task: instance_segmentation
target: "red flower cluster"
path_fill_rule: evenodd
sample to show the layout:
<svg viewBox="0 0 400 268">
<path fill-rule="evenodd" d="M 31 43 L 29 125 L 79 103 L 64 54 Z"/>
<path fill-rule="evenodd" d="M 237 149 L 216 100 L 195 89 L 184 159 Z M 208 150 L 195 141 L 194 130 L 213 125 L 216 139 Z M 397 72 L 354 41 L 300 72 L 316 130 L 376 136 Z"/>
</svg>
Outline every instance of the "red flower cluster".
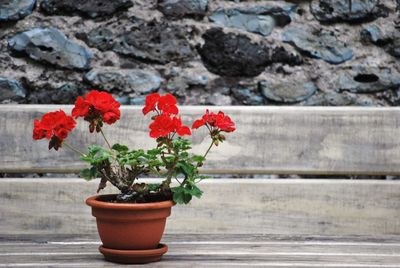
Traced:
<svg viewBox="0 0 400 268">
<path fill-rule="evenodd" d="M 43 115 L 41 121 L 37 119 L 34 120 L 33 139 L 38 140 L 45 138 L 50 140 L 49 146 L 49 150 L 53 147 L 56 151 L 61 147 L 62 143 L 67 137 L 70 131 L 75 127 L 76 123 L 74 119 L 70 116 L 67 116 L 64 111 L 61 110 L 53 112 L 50 112 Z"/>
<path fill-rule="evenodd" d="M 201 119 L 195 120 L 192 126 L 193 129 L 197 129 L 202 126 L 206 125 L 210 130 L 210 131 L 214 131 L 216 130 L 218 131 L 231 132 L 235 131 L 235 124 L 231 119 L 230 117 L 226 115 L 221 111 L 220 111 L 216 114 L 212 112 L 210 114 L 209 110 L 206 110 L 206 112 L 202 117 Z"/>
<path fill-rule="evenodd" d="M 80 95 L 75 102 L 75 106 L 72 111 L 72 115 L 76 118 L 80 117 L 84 117 L 84 121 L 85 120 L 91 123 L 89 127 L 91 133 L 95 130 L 99 133 L 104 122 L 108 124 L 112 124 L 120 119 L 120 103 L 113 98 L 111 94 L 104 92 L 100 92 L 96 90 L 91 90 L 83 99 Z"/>
<path fill-rule="evenodd" d="M 182 124 L 181 119 L 176 115 L 178 114 L 177 101 L 173 95 L 169 94 L 162 96 L 156 93 L 146 96 L 145 106 L 142 111 L 143 111 L 144 116 L 151 111 L 156 111 L 158 115 L 153 118 L 155 120 L 149 125 L 150 131 L 150 137 L 155 138 L 166 137 L 171 134 L 174 135 L 175 133 L 181 136 L 187 135 L 191 135 L 190 128 Z"/>
<path fill-rule="evenodd" d="M 181 119 L 175 116 L 171 116 L 167 114 L 162 114 L 155 117 L 153 122 L 151 123 L 149 127 L 151 131 L 150 132 L 150 137 L 154 138 L 165 137 L 167 136 L 171 133 L 176 133 L 180 136 L 188 135 L 192 135 L 191 134 L 190 128 L 182 124 Z"/>
<path fill-rule="evenodd" d="M 164 96 L 160 96 L 158 93 L 154 93 L 147 96 L 145 102 L 145 106 L 142 111 L 143 111 L 144 116 L 145 115 L 152 111 L 157 111 L 157 113 L 170 114 L 178 114 L 178 110 L 176 98 L 173 95 L 169 94 L 165 94 Z"/>
</svg>

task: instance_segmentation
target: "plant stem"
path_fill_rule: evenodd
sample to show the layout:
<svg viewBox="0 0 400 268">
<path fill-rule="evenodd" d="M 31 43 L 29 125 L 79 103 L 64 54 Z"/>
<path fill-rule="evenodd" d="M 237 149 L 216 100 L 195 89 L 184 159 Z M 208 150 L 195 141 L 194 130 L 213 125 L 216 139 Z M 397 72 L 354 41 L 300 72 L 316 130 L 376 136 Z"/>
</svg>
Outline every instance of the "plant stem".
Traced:
<svg viewBox="0 0 400 268">
<path fill-rule="evenodd" d="M 205 153 L 203 157 L 204 158 L 206 158 L 207 155 L 211 149 L 214 144 L 214 140 L 212 140 L 212 142 Z"/>
<path fill-rule="evenodd" d="M 100 130 L 100 131 L 102 135 L 110 150 L 112 150 L 112 148 L 103 131 L 101 127 Z"/>
<path fill-rule="evenodd" d="M 64 141 L 63 144 L 64 145 L 68 148 L 76 153 L 82 155 L 80 156 L 85 156 L 85 154 L 80 151 L 67 143 Z"/>
</svg>

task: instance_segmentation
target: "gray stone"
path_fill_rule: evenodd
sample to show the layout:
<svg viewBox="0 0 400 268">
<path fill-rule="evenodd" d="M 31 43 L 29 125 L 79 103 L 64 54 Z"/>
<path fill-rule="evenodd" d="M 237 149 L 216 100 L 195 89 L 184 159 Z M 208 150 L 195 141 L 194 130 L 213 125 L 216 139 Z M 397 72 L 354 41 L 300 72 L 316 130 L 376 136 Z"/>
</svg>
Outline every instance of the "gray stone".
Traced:
<svg viewBox="0 0 400 268">
<path fill-rule="evenodd" d="M 197 48 L 205 66 L 209 71 L 222 76 L 239 76 L 250 77 L 259 75 L 271 62 L 268 48 L 252 42 L 246 35 L 236 35 L 232 33 L 225 33 L 219 27 L 210 29 L 202 36 L 205 41 L 204 45 Z"/>
<path fill-rule="evenodd" d="M 49 15 L 82 15 L 87 16 L 91 18 L 110 15 L 118 11 L 125 10 L 133 6 L 131 0 L 71 0 L 43 0 L 40 5 L 42 11 Z"/>
<path fill-rule="evenodd" d="M 69 40 L 62 32 L 54 28 L 36 28 L 31 30 L 18 34 L 11 38 L 8 43 L 10 48 L 13 52 L 22 53 L 28 55 L 31 59 L 52 64 L 56 66 L 71 69 L 86 69 L 90 68 L 90 63 L 92 56 L 91 52 L 78 44 Z"/>
<path fill-rule="evenodd" d="M 206 97 L 205 102 L 204 104 L 209 105 L 223 106 L 227 106 L 232 104 L 232 100 L 230 96 L 222 94 L 219 92 L 215 92 L 217 93 L 213 93 Z"/>
<path fill-rule="evenodd" d="M 21 19 L 31 14 L 36 4 L 36 0 L 1 0 L 0 3 L 0 22 L 3 21 L 13 21 Z"/>
<path fill-rule="evenodd" d="M 7 101 L 19 101 L 23 100 L 26 96 L 26 90 L 22 87 L 18 81 L 4 77 L 0 77 L 0 102 Z"/>
<path fill-rule="evenodd" d="M 245 30 L 249 32 L 258 33 L 264 36 L 270 35 L 274 27 L 277 26 L 283 27 L 291 22 L 290 14 L 294 11 L 296 5 L 288 5 L 283 7 L 267 6 L 257 6 L 246 8 L 238 8 L 226 9 L 220 8 L 213 12 L 209 17 L 210 20 L 220 25 L 227 27 L 231 27 Z"/>
<path fill-rule="evenodd" d="M 302 105 L 307 106 L 376 106 L 381 105 L 377 101 L 365 95 L 362 95 L 346 92 L 339 93 L 335 92 L 327 92 L 329 93 L 317 94 L 314 95 L 305 101 Z"/>
<path fill-rule="evenodd" d="M 363 28 L 360 33 L 361 38 L 364 42 L 371 43 L 375 45 L 383 48 L 386 52 L 395 57 L 400 57 L 400 32 L 398 29 L 394 29 L 388 30 L 387 28 L 383 29 L 376 25 L 370 25 Z"/>
<path fill-rule="evenodd" d="M 392 69 L 383 67 L 383 68 L 360 66 L 351 68 L 345 69 L 339 72 L 337 83 L 339 91 L 346 91 L 358 93 L 369 93 L 382 91 L 392 89 L 398 89 L 400 86 L 400 73 Z"/>
<path fill-rule="evenodd" d="M 236 89 L 232 89 L 233 96 L 241 103 L 239 104 L 248 105 L 260 105 L 264 104 L 264 99 L 259 92 L 256 91 L 251 89 L 245 88 L 234 88 Z"/>
<path fill-rule="evenodd" d="M 130 21 L 123 22 L 119 22 L 96 28 L 91 31 L 87 34 L 83 33 L 82 39 L 90 46 L 95 47 L 101 50 L 112 50 L 120 54 L 129 56 L 143 60 L 147 60 L 160 63 L 167 63 L 173 61 L 183 61 L 191 58 L 195 55 L 190 44 L 187 40 L 184 34 L 184 29 L 175 25 L 171 25 L 166 22 L 151 21 L 147 22 L 133 17 Z"/>
<path fill-rule="evenodd" d="M 325 60 L 327 62 L 333 64 L 339 64 L 351 59 L 353 56 L 353 52 L 351 48 L 347 47 L 347 45 L 337 39 L 333 32 L 322 30 L 313 30 L 302 27 L 297 26 L 295 27 L 291 27 L 285 30 L 282 36 L 283 41 L 291 44 L 308 56 Z"/>
<path fill-rule="evenodd" d="M 361 30 L 360 34 L 363 41 L 370 42 L 375 44 L 380 43 L 387 43 L 389 38 L 383 35 L 380 28 L 376 25 L 368 25 Z"/>
<path fill-rule="evenodd" d="M 81 90 L 77 85 L 71 84 L 66 84 L 56 89 L 47 89 L 38 91 L 34 91 L 29 95 L 28 102 L 34 104 L 46 104 L 50 103 L 57 104 L 74 104 L 76 98 L 82 94 Z"/>
<path fill-rule="evenodd" d="M 388 10 L 380 4 L 380 0 L 313 0 L 310 5 L 311 12 L 315 17 L 318 20 L 322 22 L 338 22 L 342 21 L 355 23 L 360 22 L 373 20 L 379 17 L 388 15 Z"/>
<path fill-rule="evenodd" d="M 122 92 L 129 93 L 133 92 L 141 94 L 147 94 L 156 91 L 160 87 L 162 80 L 158 73 L 148 70 L 131 69 L 127 70 L 122 70 L 106 69 L 97 69 L 89 71 L 84 77 L 85 81 L 89 83 L 92 86 L 96 87 L 100 87 L 105 90 L 111 92 Z"/>
<path fill-rule="evenodd" d="M 145 103 L 145 97 L 135 97 L 137 98 L 131 98 L 130 101 L 130 103 L 128 104 L 133 105 L 144 105 Z"/>
<path fill-rule="evenodd" d="M 167 17 L 176 19 L 178 18 L 189 17 L 202 18 L 205 14 L 207 10 L 208 0 L 161 0 L 158 4 L 159 10 Z"/>
<path fill-rule="evenodd" d="M 305 81 L 300 81 L 296 79 L 286 79 L 273 79 L 262 81 L 260 81 L 259 86 L 262 93 L 264 97 L 268 99 L 276 102 L 291 103 L 299 102 L 307 99 L 313 95 L 318 89 L 313 82 Z"/>
<path fill-rule="evenodd" d="M 129 105 L 130 103 L 130 98 L 128 96 L 125 96 L 121 97 L 117 97 L 114 99 L 120 103 L 120 104 L 125 105 Z"/>
</svg>

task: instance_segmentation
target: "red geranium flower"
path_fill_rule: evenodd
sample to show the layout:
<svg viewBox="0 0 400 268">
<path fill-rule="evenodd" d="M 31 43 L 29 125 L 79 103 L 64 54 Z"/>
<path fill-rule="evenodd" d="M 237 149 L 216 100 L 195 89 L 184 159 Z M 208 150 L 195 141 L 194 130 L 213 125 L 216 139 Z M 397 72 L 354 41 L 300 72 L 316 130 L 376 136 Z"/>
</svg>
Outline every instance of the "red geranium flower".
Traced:
<svg viewBox="0 0 400 268">
<path fill-rule="evenodd" d="M 34 120 L 33 139 L 38 140 L 45 138 L 50 140 L 49 146 L 49 150 L 53 147 L 56 151 L 61 147 L 62 143 L 67 137 L 70 131 L 75 127 L 76 123 L 74 119 L 70 116 L 67 116 L 64 111 L 61 110 L 53 112 L 50 112 L 43 115 L 41 121 L 37 119 Z"/>
<path fill-rule="evenodd" d="M 84 121 L 85 120 L 91 123 L 89 127 L 91 133 L 95 129 L 99 133 L 104 122 L 108 124 L 112 124 L 120 119 L 120 103 L 115 100 L 112 95 L 106 92 L 100 92 L 96 90 L 91 90 L 83 99 L 80 95 L 75 102 L 75 106 L 72 111 L 72 115 L 76 118 L 80 117 L 84 117 Z"/>
<path fill-rule="evenodd" d="M 175 116 L 173 117 L 167 114 L 160 114 L 162 115 L 157 115 L 154 119 L 154 121 L 150 124 L 149 129 L 150 127 L 150 137 L 154 138 L 165 137 L 172 133 L 172 134 L 176 133 L 180 136 L 188 135 L 192 135 L 191 134 L 190 128 L 182 124 L 181 119 Z"/>
<path fill-rule="evenodd" d="M 197 129 L 202 126 L 206 125 L 210 130 L 215 130 L 227 132 L 231 132 L 235 131 L 235 124 L 231 119 L 230 117 L 226 115 L 221 111 L 220 111 L 216 114 L 212 112 L 210 114 L 209 110 L 206 110 L 206 112 L 202 117 L 201 119 L 195 120 L 192 126 L 192 129 Z"/>
<path fill-rule="evenodd" d="M 169 114 L 178 114 L 178 110 L 176 98 L 173 95 L 169 94 L 165 94 L 164 96 L 160 96 L 158 93 L 154 93 L 147 96 L 145 102 L 145 106 L 142 111 L 144 115 L 152 111 L 158 111 L 162 113 Z"/>
</svg>

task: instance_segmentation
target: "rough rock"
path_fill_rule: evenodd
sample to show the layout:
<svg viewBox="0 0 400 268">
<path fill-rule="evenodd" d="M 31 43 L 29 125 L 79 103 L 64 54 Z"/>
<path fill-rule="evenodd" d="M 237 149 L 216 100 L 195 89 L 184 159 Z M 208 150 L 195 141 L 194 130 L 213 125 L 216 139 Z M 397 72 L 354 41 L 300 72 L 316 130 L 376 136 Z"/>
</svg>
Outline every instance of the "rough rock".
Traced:
<svg viewBox="0 0 400 268">
<path fill-rule="evenodd" d="M 308 29 L 304 27 L 295 26 L 287 29 L 283 32 L 282 37 L 283 41 L 291 44 L 308 56 L 325 60 L 327 62 L 333 64 L 339 64 L 351 59 L 353 56 L 353 52 L 351 48 L 347 47 L 347 45 L 337 39 L 333 32 L 322 30 Z"/>
<path fill-rule="evenodd" d="M 10 48 L 13 52 L 20 53 L 28 55 L 31 59 L 52 64 L 56 66 L 71 69 L 86 69 L 90 68 L 90 63 L 92 56 L 91 52 L 78 44 L 70 40 L 60 31 L 54 28 L 36 28 L 25 32 L 20 33 L 9 39 L 8 44 Z"/>
<path fill-rule="evenodd" d="M 273 6 L 257 6 L 246 8 L 236 8 L 226 9 L 220 8 L 214 11 L 209 17 L 210 20 L 220 25 L 227 27 L 231 27 L 241 29 L 249 32 L 258 33 L 264 36 L 269 36 L 275 26 L 283 27 L 291 22 L 290 14 L 294 11 L 296 5 L 288 5 L 283 7 Z"/>
<path fill-rule="evenodd" d="M 285 48 L 281 47 L 274 47 L 272 51 L 271 61 L 275 63 L 280 63 L 287 64 L 291 66 L 300 65 L 304 62 L 301 56 L 297 54 L 289 52 Z"/>
<path fill-rule="evenodd" d="M 340 22 L 342 21 L 355 23 L 360 22 L 367 21 L 371 21 L 379 17 L 388 16 L 388 9 L 381 5 L 379 0 L 313 0 L 310 5 L 311 12 L 315 17 L 318 20 L 322 22 Z"/>
<path fill-rule="evenodd" d="M 400 88 L 400 73 L 399 73 L 393 69 L 384 67 L 381 68 L 375 67 L 357 66 L 355 67 L 349 68 L 341 70 L 338 75 L 337 83 L 339 91 L 346 91 L 358 93 L 369 93 L 382 91 L 392 89 L 396 89 Z"/>
<path fill-rule="evenodd" d="M 134 92 L 140 94 L 147 94 L 156 91 L 160 87 L 162 80 L 158 73 L 148 70 L 131 69 L 127 70 L 116 70 L 107 68 L 107 69 L 102 68 L 89 71 L 84 77 L 85 81 L 89 83 L 92 87 L 100 87 L 105 90 L 111 92 L 122 92 L 129 93 Z"/>
<path fill-rule="evenodd" d="M 82 94 L 82 93 L 78 86 L 73 84 L 65 84 L 59 88 L 50 90 L 46 89 L 32 92 L 29 96 L 28 101 L 29 103 L 40 104 L 46 104 L 50 103 L 59 104 L 73 104 L 78 96 Z"/>
<path fill-rule="evenodd" d="M 264 104 L 264 99 L 261 95 L 260 93 L 255 90 L 247 88 L 234 88 L 236 89 L 232 89 L 233 96 L 238 100 L 240 104 L 247 105 L 260 105 Z"/>
<path fill-rule="evenodd" d="M 232 104 L 232 100 L 230 96 L 222 94 L 218 92 L 214 93 L 213 93 L 206 97 L 205 102 L 204 104 L 208 105 L 225 106 L 230 105 Z"/>
<path fill-rule="evenodd" d="M 382 29 L 382 28 L 376 25 L 369 25 L 362 29 L 360 35 L 361 33 L 361 38 L 364 42 L 371 43 L 375 45 L 383 48 L 386 52 L 395 57 L 400 57 L 400 31 L 397 29 L 391 29 L 390 31 L 386 28 Z"/>
<path fill-rule="evenodd" d="M 0 22 L 3 21 L 12 21 L 21 19 L 31 14 L 36 4 L 36 0 L 3 0 L 1 1 L 0 2 Z"/>
<path fill-rule="evenodd" d="M 300 74 L 294 74 L 293 76 L 287 77 L 288 76 L 280 77 L 272 77 L 267 80 L 260 81 L 259 86 L 260 90 L 265 98 L 276 102 L 293 103 L 302 101 L 307 99 L 313 95 L 318 89 L 314 83 L 301 76 Z"/>
<path fill-rule="evenodd" d="M 112 50 L 120 54 L 134 57 L 139 59 L 152 61 L 160 63 L 167 63 L 171 61 L 182 61 L 193 57 L 194 53 L 189 43 L 184 34 L 184 29 L 174 25 L 170 25 L 167 21 L 158 22 L 153 20 L 148 22 L 135 18 L 123 23 L 119 21 L 108 25 L 101 26 L 92 30 L 88 34 L 82 33 L 82 37 L 89 46 L 95 47 L 101 50 Z"/>
<path fill-rule="evenodd" d="M 26 90 L 22 87 L 18 81 L 4 77 L 0 77 L 0 103 L 6 101 L 19 101 L 23 100 L 26 96 Z"/>
<path fill-rule="evenodd" d="M 133 98 L 130 98 L 130 100 L 129 104 L 132 105 L 144 105 L 145 103 L 145 97 L 137 97 Z"/>
<path fill-rule="evenodd" d="M 167 81 L 165 88 L 168 92 L 181 96 L 181 95 L 185 95 L 187 89 L 194 90 L 204 88 L 209 85 L 211 81 L 217 77 L 206 70 L 204 66 L 200 62 L 195 64 L 191 64 L 184 68 L 178 67 L 168 68 L 163 71 L 163 76 Z"/>
<path fill-rule="evenodd" d="M 225 33 L 219 28 L 212 28 L 207 30 L 203 36 L 205 42 L 202 47 L 198 47 L 198 51 L 206 68 L 211 72 L 223 76 L 239 76 L 250 77 L 259 75 L 271 62 L 268 48 L 264 46 L 254 43 L 245 35 L 238 35 L 231 33 Z"/>
<path fill-rule="evenodd" d="M 158 4 L 158 8 L 163 14 L 169 18 L 172 18 L 176 19 L 186 17 L 202 18 L 205 15 L 207 10 L 208 0 L 161 0 Z"/>
<path fill-rule="evenodd" d="M 374 99 L 368 96 L 364 95 L 361 96 L 357 94 L 346 92 L 339 93 L 335 92 L 326 92 L 328 93 L 316 94 L 311 97 L 303 102 L 303 106 L 377 106 L 382 104 L 378 102 Z"/>
<path fill-rule="evenodd" d="M 57 0 L 43 0 L 40 5 L 42 11 L 49 15 L 83 15 L 92 18 L 103 16 L 108 16 L 113 14 L 119 11 L 128 9 L 128 8 L 133 6 L 131 0 L 70 0 L 65 0 L 61 1 Z"/>
</svg>

